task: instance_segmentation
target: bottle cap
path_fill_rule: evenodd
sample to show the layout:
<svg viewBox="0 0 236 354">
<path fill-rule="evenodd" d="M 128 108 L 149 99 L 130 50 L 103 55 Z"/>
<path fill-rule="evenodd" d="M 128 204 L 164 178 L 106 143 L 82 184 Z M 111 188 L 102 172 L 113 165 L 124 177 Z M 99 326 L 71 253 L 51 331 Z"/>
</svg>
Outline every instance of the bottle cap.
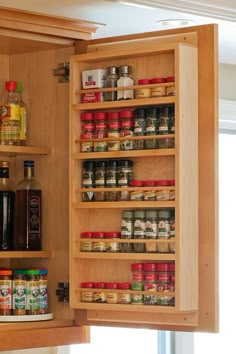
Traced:
<svg viewBox="0 0 236 354">
<path fill-rule="evenodd" d="M 16 91 L 19 93 L 23 92 L 22 91 L 22 83 L 21 82 L 17 82 L 17 87 Z"/>
<path fill-rule="evenodd" d="M 25 160 L 24 163 L 24 167 L 34 167 L 34 161 L 32 160 Z"/>
<path fill-rule="evenodd" d="M 5 89 L 8 91 L 16 91 L 17 87 L 17 82 L 15 81 L 6 81 L 5 84 Z"/>
</svg>

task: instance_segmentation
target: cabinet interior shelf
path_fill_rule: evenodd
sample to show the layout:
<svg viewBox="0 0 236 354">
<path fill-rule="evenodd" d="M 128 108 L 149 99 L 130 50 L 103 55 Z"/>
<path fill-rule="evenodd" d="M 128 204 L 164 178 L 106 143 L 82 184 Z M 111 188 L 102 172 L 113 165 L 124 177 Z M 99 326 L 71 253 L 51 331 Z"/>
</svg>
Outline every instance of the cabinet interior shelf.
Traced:
<svg viewBox="0 0 236 354">
<path fill-rule="evenodd" d="M 0 154 L 5 153 L 3 154 L 14 155 L 48 155 L 51 151 L 51 149 L 46 147 L 42 147 L 26 146 L 21 146 L 13 145 L 15 146 L 7 145 L 0 145 Z"/>
<path fill-rule="evenodd" d="M 153 186 L 149 186 L 151 187 L 103 187 L 105 188 L 99 187 L 99 191 L 97 187 L 91 188 L 89 188 L 89 192 L 113 191 L 148 191 L 153 190 L 151 191 L 171 190 L 171 191 L 175 190 L 175 186 L 157 186 L 159 187 Z M 77 192 L 88 192 L 88 188 L 80 188 L 75 191 Z"/>
<path fill-rule="evenodd" d="M 81 111 L 106 109 L 121 108 L 132 108 L 144 106 L 155 106 L 165 104 L 174 104 L 175 102 L 175 96 L 165 96 L 167 97 L 162 97 L 158 98 L 154 97 L 150 98 L 132 99 L 128 100 L 112 101 L 108 101 L 89 103 L 83 103 L 73 104 L 71 109 Z"/>
<path fill-rule="evenodd" d="M 76 138 L 75 143 L 92 142 L 92 141 L 95 142 L 100 140 L 109 142 L 110 141 L 119 141 L 134 140 L 138 140 L 136 141 L 143 140 L 162 139 L 171 138 L 175 139 L 175 135 L 173 134 L 167 134 L 165 135 L 158 135 L 140 136 L 117 137 L 107 138 L 97 139 L 99 138 L 83 139 L 77 139 Z"/>
<path fill-rule="evenodd" d="M 0 251 L 0 259 L 15 258 L 48 258 L 52 256 L 52 251 L 50 250 L 45 250 L 41 251 Z"/>
<path fill-rule="evenodd" d="M 109 201 L 103 202 L 78 202 L 72 203 L 72 207 L 76 209 L 96 209 L 117 208 L 175 208 L 176 204 L 172 201 L 137 201 L 129 200 L 131 201 L 127 201 L 107 202 Z"/>
<path fill-rule="evenodd" d="M 86 152 L 74 153 L 72 154 L 72 158 L 77 159 L 90 159 L 109 158 L 117 158 L 117 153 L 119 154 L 119 158 L 125 157 L 129 158 L 133 157 L 137 157 L 168 156 L 175 156 L 176 152 L 176 149 L 172 149 L 170 148 L 168 149 L 156 149 L 136 150 L 118 151 L 102 152 L 92 152 L 90 153 Z"/>
<path fill-rule="evenodd" d="M 104 252 L 99 253 L 97 252 L 79 252 L 72 258 L 77 259 L 75 258 L 84 259 L 97 259 L 124 260 L 151 260 L 153 261 L 155 257 L 155 261 L 174 261 L 176 260 L 176 256 L 175 254 L 165 253 L 120 253 L 116 252 L 112 253 Z"/>
</svg>

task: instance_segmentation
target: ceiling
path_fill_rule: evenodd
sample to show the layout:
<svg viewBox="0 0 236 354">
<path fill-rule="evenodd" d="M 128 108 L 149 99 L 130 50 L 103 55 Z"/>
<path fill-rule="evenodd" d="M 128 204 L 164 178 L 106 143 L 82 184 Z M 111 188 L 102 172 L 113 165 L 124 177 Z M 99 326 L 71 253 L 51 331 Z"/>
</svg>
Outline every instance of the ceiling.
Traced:
<svg viewBox="0 0 236 354">
<path fill-rule="evenodd" d="M 161 30 L 171 28 L 170 27 L 157 24 L 157 21 L 176 18 L 181 19 L 188 19 L 194 21 L 189 25 L 197 25 L 211 23 L 217 23 L 219 26 L 219 58 L 220 62 L 231 64 L 236 64 L 236 0 L 201 0 L 197 1 L 175 0 L 164 1 L 162 0 L 136 0 L 136 2 L 148 4 L 153 7 L 145 8 L 136 7 L 109 0 L 25 0 L 0 0 L 0 6 L 20 9 L 54 15 L 75 18 L 103 23 L 106 25 L 98 28 L 92 38 L 99 38 L 120 35 Z M 133 2 L 133 0 L 125 0 Z"/>
</svg>

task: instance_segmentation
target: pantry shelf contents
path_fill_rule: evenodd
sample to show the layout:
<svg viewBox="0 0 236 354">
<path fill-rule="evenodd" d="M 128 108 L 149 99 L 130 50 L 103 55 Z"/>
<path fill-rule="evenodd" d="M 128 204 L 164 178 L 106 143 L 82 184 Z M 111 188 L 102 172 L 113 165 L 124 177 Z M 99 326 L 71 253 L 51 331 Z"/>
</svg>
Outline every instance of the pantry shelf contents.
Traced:
<svg viewBox="0 0 236 354">
<path fill-rule="evenodd" d="M 117 53 L 109 51 L 72 56 L 70 64 L 72 74 L 70 122 L 70 234 L 71 252 L 70 256 L 71 306 L 79 310 L 88 310 L 91 318 L 96 318 L 95 312 L 102 310 L 111 311 L 112 320 L 119 322 L 133 322 L 131 314 L 135 311 L 143 313 L 153 323 L 152 313 L 163 315 L 163 324 L 167 323 L 165 314 L 179 314 L 177 321 L 181 326 L 185 313 L 187 325 L 196 327 L 198 314 L 198 175 L 197 92 L 197 47 L 189 45 L 172 43 L 155 48 L 121 50 Z M 122 87 L 118 85 L 119 73 L 132 76 L 133 83 Z M 114 81 L 106 83 L 106 68 L 112 66 L 108 73 L 115 74 Z M 147 60 L 151 61 L 152 65 L 146 66 Z M 184 65 L 191 59 L 191 65 Z M 191 103 L 186 104 L 186 96 Z M 126 304 L 121 303 L 125 298 Z"/>
</svg>

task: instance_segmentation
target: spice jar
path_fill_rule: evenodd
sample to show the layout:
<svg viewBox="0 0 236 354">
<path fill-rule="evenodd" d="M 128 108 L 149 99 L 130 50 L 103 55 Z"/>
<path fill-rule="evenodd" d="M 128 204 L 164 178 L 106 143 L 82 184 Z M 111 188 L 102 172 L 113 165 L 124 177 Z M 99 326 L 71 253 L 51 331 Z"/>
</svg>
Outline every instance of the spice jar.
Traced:
<svg viewBox="0 0 236 354">
<path fill-rule="evenodd" d="M 89 303 L 93 302 L 93 291 L 89 290 L 90 288 L 91 290 L 94 286 L 93 282 L 82 282 L 81 284 L 81 288 L 87 289 L 86 290 L 82 290 L 81 293 L 81 302 L 89 302 Z"/>
<path fill-rule="evenodd" d="M 108 134 L 107 128 L 108 130 L 107 121 L 107 116 L 106 112 L 95 112 L 94 115 L 95 124 L 95 128 L 94 137 L 98 140 L 94 141 L 94 151 L 97 152 L 104 152 L 108 150 L 108 145 L 107 141 L 103 141 L 100 139 L 107 138 Z"/>
<path fill-rule="evenodd" d="M 119 73 L 120 77 L 117 82 L 117 87 L 120 88 L 124 88 L 128 86 L 132 86 L 134 85 L 134 81 L 132 77 L 131 78 L 132 71 L 132 67 L 128 65 L 124 65 L 120 67 L 119 68 Z M 134 90 L 132 89 L 127 89 L 122 90 L 119 90 L 117 93 L 117 98 L 118 100 L 122 100 L 133 99 L 134 97 Z"/>
<path fill-rule="evenodd" d="M 105 232 L 104 235 L 105 239 L 109 239 L 109 242 L 106 242 L 106 251 L 109 252 L 120 252 L 120 245 L 119 240 L 121 237 L 121 233 L 119 232 Z"/>
<path fill-rule="evenodd" d="M 84 140 L 82 143 L 81 141 L 81 152 L 93 152 L 94 146 L 94 142 L 92 141 L 85 141 L 88 140 L 93 138 L 93 134 L 92 132 L 90 133 L 86 132 L 88 133 L 82 133 L 81 135 L 81 139 Z"/>
<path fill-rule="evenodd" d="M 120 146 L 121 150 L 132 150 L 133 148 L 133 140 L 130 140 L 129 137 L 132 137 L 134 134 L 134 111 L 132 110 L 123 110 L 120 112 L 121 128 L 120 133 L 120 137 L 125 137 L 128 139 L 126 140 L 122 140 Z"/>
<path fill-rule="evenodd" d="M 105 252 L 106 250 L 105 242 L 103 241 L 104 237 L 104 232 L 93 232 L 92 234 L 92 238 L 95 240 L 92 243 L 92 251 L 95 252 Z"/>
<path fill-rule="evenodd" d="M 39 269 L 39 300 L 40 314 L 44 314 L 48 313 L 48 282 L 47 278 L 48 270 L 46 269 Z"/>
<path fill-rule="evenodd" d="M 133 211 L 129 210 L 123 210 L 122 212 L 121 231 L 121 239 L 132 239 L 133 237 L 133 218 L 134 216 Z M 126 252 L 130 253 L 134 250 L 133 249 L 132 243 L 124 243 L 122 242 L 120 246 L 122 252 Z"/>
<path fill-rule="evenodd" d="M 157 134 L 158 122 L 158 117 L 159 109 L 161 109 L 157 106 L 158 107 L 150 107 L 145 109 L 146 119 L 145 134 L 146 136 L 155 135 Z M 157 148 L 157 140 L 155 139 L 151 139 L 149 140 L 145 140 L 145 148 L 148 149 L 153 149 Z"/>
<path fill-rule="evenodd" d="M 40 314 L 39 297 L 39 270 L 35 269 L 30 269 L 25 271 L 27 283 L 26 284 L 26 292 L 27 296 L 26 299 L 26 314 L 29 315 L 36 315 Z"/>
<path fill-rule="evenodd" d="M 157 180 L 155 185 L 164 189 L 157 190 L 156 193 L 156 200 L 160 201 L 161 200 L 167 200 L 171 199 L 168 197 L 170 196 L 169 189 L 165 189 L 165 187 L 169 187 L 169 180 Z"/>
<path fill-rule="evenodd" d="M 144 239 L 145 239 L 145 211 L 143 210 L 135 210 L 134 213 L 134 229 L 133 231 L 134 239 L 139 239 L 137 240 Z M 145 243 L 134 243 L 133 247 L 135 252 L 141 253 L 139 252 L 145 252 Z"/>
<path fill-rule="evenodd" d="M 144 289 L 144 278 L 143 267 L 143 263 L 133 263 L 132 265 L 131 263 L 132 279 L 131 288 L 133 291 L 137 291 L 137 293 L 132 293 L 131 296 L 131 304 L 135 304 L 137 305 L 142 304 L 140 305 L 144 304 L 144 295 L 141 293 Z"/>
<path fill-rule="evenodd" d="M 114 66 L 111 66 L 107 68 L 107 76 L 105 82 L 105 88 L 113 88 L 117 87 L 117 82 L 119 77 L 118 72 L 118 67 Z M 107 101 L 113 101 L 117 100 L 117 91 L 109 91 L 104 93 L 104 100 Z"/>
<path fill-rule="evenodd" d="M 157 295 L 152 293 L 157 291 L 157 283 L 156 264 L 154 263 L 144 263 L 144 290 L 149 292 L 151 293 L 147 295 L 146 293 L 144 296 L 144 304 L 147 305 L 155 305 L 157 301 Z"/>
<path fill-rule="evenodd" d="M 150 191 L 149 189 L 144 191 L 144 200 L 146 200 L 151 201 L 156 200 L 156 193 L 155 189 L 153 189 L 151 188 L 156 186 L 156 184 L 155 180 L 145 180 L 144 183 L 144 187 L 150 187 Z"/>
<path fill-rule="evenodd" d="M 0 272 L 0 315 L 2 316 L 6 316 L 11 315 L 12 305 L 12 270 L 5 269 L 1 269 Z"/>
<path fill-rule="evenodd" d="M 116 188 L 117 186 L 118 181 L 117 180 L 118 171 L 119 161 L 117 160 L 108 160 L 107 163 L 106 171 L 105 173 L 106 187 L 111 188 Z M 117 201 L 118 199 L 118 191 L 105 191 L 105 197 L 106 201 Z"/>
<path fill-rule="evenodd" d="M 161 240 L 168 240 L 170 237 L 170 219 L 171 211 L 169 210 L 160 210 L 158 213 L 158 239 Z M 169 251 L 169 247 L 168 242 L 159 242 L 157 246 L 157 251 L 161 253 L 168 253 Z"/>
<path fill-rule="evenodd" d="M 170 76 L 166 78 L 166 82 L 169 83 L 171 84 L 166 87 L 166 96 L 175 96 L 175 76 Z"/>
<path fill-rule="evenodd" d="M 121 304 L 130 304 L 131 302 L 131 294 L 126 291 L 131 289 L 131 283 L 127 282 L 128 283 L 119 283 L 118 285 L 118 289 L 120 290 L 124 290 L 124 294 L 123 292 L 119 292 L 118 295 L 118 303 Z"/>
<path fill-rule="evenodd" d="M 130 200 L 142 201 L 144 198 L 144 194 L 142 190 L 133 190 L 135 191 L 131 191 L 130 196 Z M 132 180 L 131 182 L 131 186 L 134 187 L 141 187 L 139 188 L 143 187 L 143 181 L 137 180 Z"/>
<path fill-rule="evenodd" d="M 144 136 L 145 134 L 146 126 L 145 113 L 145 109 L 143 108 L 139 108 L 134 111 L 134 136 L 139 136 L 137 137 Z M 133 148 L 136 150 L 141 150 L 145 148 L 144 141 L 143 139 L 138 139 L 133 141 Z"/>
<path fill-rule="evenodd" d="M 119 161 L 118 174 L 118 187 L 129 187 L 133 178 L 133 161 L 131 160 L 121 160 Z M 124 191 L 120 191 L 119 194 L 118 199 L 121 200 L 129 200 L 130 198 L 130 192 L 126 190 Z"/>
<path fill-rule="evenodd" d="M 26 279 L 25 270 L 19 269 L 14 269 L 13 272 L 13 315 L 26 315 Z"/>
<path fill-rule="evenodd" d="M 140 87 L 135 90 L 135 98 L 139 99 L 140 98 L 147 98 L 151 97 L 151 88 L 149 87 Z M 139 79 L 138 81 L 138 85 L 149 85 L 151 84 L 151 80 L 149 79 Z"/>
<path fill-rule="evenodd" d="M 96 161 L 95 166 L 95 188 L 99 189 L 100 188 L 105 188 L 105 181 L 106 165 L 106 161 Z M 105 190 L 101 191 L 102 192 L 96 191 L 95 193 L 95 201 L 105 201 Z"/>
<path fill-rule="evenodd" d="M 104 282 L 94 282 L 94 288 L 97 289 L 93 294 L 93 302 L 100 303 L 105 303 L 106 301 L 106 293 L 102 290 L 106 288 L 106 283 Z"/>
<path fill-rule="evenodd" d="M 175 253 L 175 211 L 173 210 L 171 210 L 170 219 L 170 236 L 171 242 L 169 244 L 169 252 L 174 253 Z"/>
<path fill-rule="evenodd" d="M 88 189 L 88 192 L 83 192 L 83 201 L 93 201 L 94 199 L 94 192 L 90 192 L 89 190 L 90 188 L 94 188 L 95 174 L 95 162 L 93 161 L 85 161 L 83 162 L 82 181 L 82 187 Z"/>
<path fill-rule="evenodd" d="M 146 239 L 151 240 L 156 240 L 158 237 L 158 226 L 157 211 L 155 210 L 147 210 L 146 213 L 145 232 Z M 152 242 L 148 241 L 146 244 L 146 252 L 157 252 L 157 242 Z"/>
<path fill-rule="evenodd" d="M 84 252 L 91 252 L 92 250 L 92 232 L 81 232 L 81 235 L 80 236 L 82 240 L 81 245 L 81 251 Z"/>
<path fill-rule="evenodd" d="M 81 129 L 82 133 L 86 134 L 87 133 L 93 133 L 95 129 L 94 117 L 92 112 L 82 112 L 80 118 L 81 116 L 81 122 L 82 126 Z"/>
<path fill-rule="evenodd" d="M 106 285 L 106 289 L 110 289 L 112 291 L 108 291 L 106 294 L 106 302 L 109 304 L 117 304 L 118 302 L 118 294 L 115 290 L 119 289 L 118 288 L 118 283 L 114 282 L 107 282 Z"/>
<path fill-rule="evenodd" d="M 108 115 L 108 138 L 119 138 L 120 136 L 120 130 L 121 126 L 119 118 L 119 112 L 109 112 Z M 120 142 L 119 140 L 115 140 L 113 141 L 108 141 L 108 151 L 119 151 L 120 149 Z"/>
<path fill-rule="evenodd" d="M 152 78 L 151 80 L 151 84 L 157 84 L 157 86 L 152 87 L 151 92 L 151 97 L 160 97 L 165 96 L 166 92 L 165 86 L 163 85 L 164 86 L 160 85 L 166 82 L 166 79 L 164 78 Z"/>
</svg>

